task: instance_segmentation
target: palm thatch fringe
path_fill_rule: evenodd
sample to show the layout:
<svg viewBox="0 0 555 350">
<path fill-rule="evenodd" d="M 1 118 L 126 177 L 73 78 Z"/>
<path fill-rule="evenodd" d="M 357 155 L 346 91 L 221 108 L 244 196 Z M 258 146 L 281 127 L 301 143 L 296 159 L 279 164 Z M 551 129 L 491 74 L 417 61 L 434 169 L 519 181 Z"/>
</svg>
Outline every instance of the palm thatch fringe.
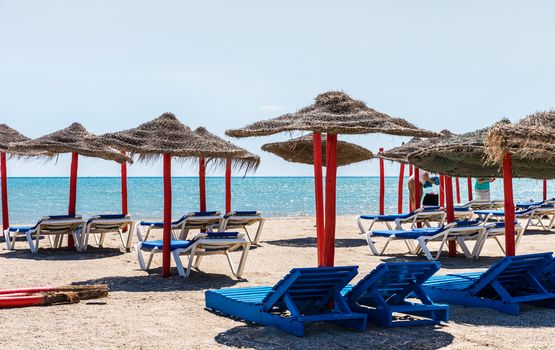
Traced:
<svg viewBox="0 0 555 350">
<path fill-rule="evenodd" d="M 456 135 L 447 130 L 443 130 L 439 133 L 442 135 L 440 138 L 429 138 L 425 139 L 416 137 L 403 144 L 400 146 L 387 150 L 380 152 L 376 155 L 377 158 L 381 158 L 387 160 L 403 163 L 408 163 L 408 155 L 415 152 L 428 148 L 436 144 L 440 140 L 444 138 L 448 138 Z"/>
</svg>

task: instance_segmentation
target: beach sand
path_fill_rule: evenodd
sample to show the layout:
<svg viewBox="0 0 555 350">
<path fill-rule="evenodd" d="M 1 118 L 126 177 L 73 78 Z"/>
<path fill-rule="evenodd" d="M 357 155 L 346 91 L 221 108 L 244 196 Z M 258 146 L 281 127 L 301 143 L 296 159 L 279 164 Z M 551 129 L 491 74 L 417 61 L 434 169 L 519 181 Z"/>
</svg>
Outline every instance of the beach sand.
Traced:
<svg viewBox="0 0 555 350">
<path fill-rule="evenodd" d="M 415 348 L 420 349 L 539 349 L 552 348 L 555 343 L 555 310 L 524 306 L 519 317 L 509 316 L 492 310 L 452 306 L 450 323 L 441 326 L 390 328 L 379 328 L 371 325 L 365 333 L 357 333 L 329 324 L 308 326 L 305 338 L 299 338 L 270 327 L 255 326 L 204 310 L 204 290 L 212 288 L 239 287 L 274 284 L 292 268 L 315 266 L 316 257 L 314 217 L 270 218 L 266 223 L 260 246 L 250 251 L 243 282 L 232 278 L 224 256 L 205 257 L 201 266 L 202 272 L 193 272 L 188 280 L 175 275 L 167 280 L 160 277 L 161 254 L 156 257 L 150 274 L 139 270 L 134 253 L 121 253 L 114 235 L 104 249 L 91 248 L 82 254 L 66 250 L 42 249 L 36 257 L 29 253 L 25 242 L 18 242 L 16 252 L 0 251 L 0 288 L 8 288 L 79 283 L 107 283 L 111 291 L 107 299 L 68 305 L 0 310 L 1 339 L 0 349 L 92 349 L 115 348 L 138 349 L 207 349 L 230 348 L 273 349 Z M 425 261 L 424 257 L 404 255 L 405 247 L 401 242 L 393 242 L 387 256 L 375 257 L 371 255 L 364 239 L 359 235 L 354 216 L 337 218 L 336 265 L 360 265 L 358 280 L 381 262 L 396 260 Z M 442 273 L 482 269 L 495 262 L 502 255 L 495 242 L 489 240 L 479 261 L 470 261 L 461 256 L 441 259 Z M 525 236 L 519 249 L 519 254 L 554 250 L 555 235 L 532 232 Z"/>
</svg>

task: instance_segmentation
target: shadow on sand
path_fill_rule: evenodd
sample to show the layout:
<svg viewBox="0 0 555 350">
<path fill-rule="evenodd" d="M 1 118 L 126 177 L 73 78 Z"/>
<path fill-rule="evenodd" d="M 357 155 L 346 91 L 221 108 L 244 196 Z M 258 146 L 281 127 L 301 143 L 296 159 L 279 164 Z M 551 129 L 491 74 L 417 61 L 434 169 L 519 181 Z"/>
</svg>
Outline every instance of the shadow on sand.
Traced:
<svg viewBox="0 0 555 350">
<path fill-rule="evenodd" d="M 207 273 L 195 270 L 192 271 L 190 276 L 186 279 L 179 276 L 175 268 L 172 269 L 172 276 L 168 278 L 161 277 L 162 268 L 150 269 L 150 274 L 145 276 L 112 276 L 76 282 L 72 284 L 107 284 L 110 291 L 139 292 L 158 292 L 181 291 L 193 291 L 224 288 L 233 286 L 238 283 L 248 281 L 246 280 L 237 280 L 230 276 L 221 274 Z"/>
<path fill-rule="evenodd" d="M 380 328 L 371 326 L 363 333 L 353 332 L 329 323 L 307 325 L 304 337 L 298 337 L 283 332 L 273 327 L 266 327 L 254 325 L 239 326 L 218 334 L 214 339 L 218 343 L 227 346 L 241 348 L 266 349 L 353 349 L 355 348 L 378 349 L 438 349 L 447 346 L 453 342 L 454 336 L 442 330 L 442 327 L 414 327 Z"/>
<path fill-rule="evenodd" d="M 316 237 L 305 237 L 301 238 L 286 239 L 280 240 L 267 241 L 264 243 L 285 247 L 303 248 L 310 247 L 316 247 Z M 364 239 L 342 239 L 340 238 L 335 240 L 335 246 L 341 248 L 345 248 L 365 246 L 368 245 Z"/>
<path fill-rule="evenodd" d="M 450 322 L 460 324 L 499 327 L 532 328 L 554 327 L 555 321 L 555 310 L 526 304 L 521 304 L 520 315 L 516 316 L 509 315 L 487 308 L 467 308 L 460 306 L 451 304 L 450 317 Z"/>
<path fill-rule="evenodd" d="M 38 260 L 43 261 L 55 260 L 59 261 L 70 260 L 90 260 L 108 258 L 124 254 L 127 254 L 119 248 L 100 248 L 88 247 L 87 252 L 78 252 L 74 249 L 70 249 L 66 247 L 55 249 L 45 246 L 39 248 L 39 252 L 36 254 L 32 254 L 29 249 L 22 249 L 23 245 L 18 245 L 15 250 L 6 252 L 0 255 L 1 258 L 11 259 L 15 258 L 20 259 Z"/>
</svg>

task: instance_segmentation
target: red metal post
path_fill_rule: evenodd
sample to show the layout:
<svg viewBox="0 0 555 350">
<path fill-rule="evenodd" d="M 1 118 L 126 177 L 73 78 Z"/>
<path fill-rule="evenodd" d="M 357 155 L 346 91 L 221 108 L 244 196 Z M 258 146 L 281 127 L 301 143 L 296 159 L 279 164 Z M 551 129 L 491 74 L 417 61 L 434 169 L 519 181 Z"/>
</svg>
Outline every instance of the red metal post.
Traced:
<svg viewBox="0 0 555 350">
<path fill-rule="evenodd" d="M 72 152 L 72 156 L 70 174 L 70 185 L 69 198 L 68 215 L 76 215 L 76 204 L 77 186 L 78 164 L 78 152 Z M 75 243 L 72 235 L 68 235 L 68 247 L 73 247 Z"/>
<path fill-rule="evenodd" d="M 510 154 L 506 152 L 503 162 L 503 173 L 504 195 L 505 230 L 505 246 L 506 256 L 515 256 L 515 231 L 514 223 L 515 217 L 513 197 L 512 176 L 512 158 Z"/>
<path fill-rule="evenodd" d="M 379 161 L 380 178 L 379 193 L 379 213 L 380 215 L 384 215 L 385 207 L 385 203 L 384 205 L 385 200 L 384 195 L 385 197 L 385 185 L 384 166 L 384 162 L 383 158 L 380 158 Z M 384 148 L 379 148 L 379 152 L 383 152 Z"/>
<path fill-rule="evenodd" d="M 171 253 L 171 233 L 172 211 L 172 202 L 171 169 L 171 154 L 163 154 L 163 170 L 164 192 L 164 213 L 163 236 L 162 277 L 169 277 L 171 273 L 170 269 L 171 265 L 171 261 L 170 257 Z"/>
<path fill-rule="evenodd" d="M 399 177 L 398 182 L 398 212 L 399 214 L 403 213 L 403 193 L 404 173 L 404 169 L 405 165 L 404 163 L 400 163 Z"/>
<path fill-rule="evenodd" d="M 421 200 L 420 196 L 421 190 L 421 185 L 419 177 L 420 171 L 418 167 L 414 166 L 414 194 L 415 198 L 414 202 L 414 206 L 413 210 L 415 210 L 421 207 Z"/>
<path fill-rule="evenodd" d="M 471 201 L 473 200 L 472 180 L 471 178 L 467 178 L 468 196 L 468 200 Z"/>
<path fill-rule="evenodd" d="M 547 181 L 545 178 L 543 181 L 543 201 L 546 201 L 547 199 Z"/>
<path fill-rule="evenodd" d="M 7 171 L 6 154 L 2 152 L 0 155 L 0 168 L 1 178 L 2 212 L 2 222 L 3 230 L 6 230 L 9 226 L 9 218 L 8 201 L 7 178 Z"/>
<path fill-rule="evenodd" d="M 231 211 L 231 194 L 232 196 L 231 189 L 231 172 L 232 168 L 231 159 L 227 159 L 226 161 L 225 180 L 225 207 L 226 213 L 232 212 Z"/>
<path fill-rule="evenodd" d="M 460 186 L 459 177 L 456 177 L 455 179 L 456 191 L 456 195 L 457 203 L 461 203 L 461 195 Z"/>
<path fill-rule="evenodd" d="M 322 167 L 322 152 L 321 133 L 313 133 L 313 146 L 314 168 L 315 196 L 316 222 L 317 244 L 317 248 L 318 266 L 320 267 L 325 266 L 325 262 L 324 258 L 325 254 L 325 238 L 324 215 L 323 190 Z"/>
<path fill-rule="evenodd" d="M 121 186 L 122 214 L 125 214 L 124 215 L 128 214 L 128 202 L 127 181 L 127 164 L 128 163 L 124 162 L 121 165 Z M 124 156 L 126 153 L 125 151 L 121 151 L 121 152 Z"/>
<path fill-rule="evenodd" d="M 439 178 L 440 178 L 439 193 L 439 201 L 440 207 L 444 207 L 445 205 L 445 177 L 444 175 L 440 175 Z"/>
<path fill-rule="evenodd" d="M 454 222 L 454 206 L 453 199 L 452 178 L 449 176 L 444 176 L 445 186 L 446 209 L 447 215 L 447 222 L 449 223 Z M 452 257 L 456 256 L 456 241 L 449 241 L 448 245 L 449 251 L 449 256 Z"/>
<path fill-rule="evenodd" d="M 334 266 L 334 245 L 335 235 L 336 213 L 336 175 L 337 171 L 336 156 L 337 135 L 333 134 L 327 134 L 326 153 L 326 184 L 325 217 L 325 266 Z"/>
<path fill-rule="evenodd" d="M 199 195 L 200 207 L 200 211 L 206 211 L 206 187 L 205 168 L 206 170 L 205 163 L 205 159 L 206 158 L 203 157 L 199 158 Z"/>
</svg>

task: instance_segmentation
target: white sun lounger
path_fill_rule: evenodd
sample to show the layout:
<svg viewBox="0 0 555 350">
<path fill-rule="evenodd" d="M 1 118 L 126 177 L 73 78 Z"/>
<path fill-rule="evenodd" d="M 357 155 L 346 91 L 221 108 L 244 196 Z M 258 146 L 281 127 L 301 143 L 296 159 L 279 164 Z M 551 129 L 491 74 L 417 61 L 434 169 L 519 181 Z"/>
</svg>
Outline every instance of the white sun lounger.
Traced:
<svg viewBox="0 0 555 350">
<path fill-rule="evenodd" d="M 410 228 L 415 228 L 419 222 L 420 223 L 427 227 L 431 227 L 431 222 L 437 222 L 437 227 L 443 226 L 446 214 L 439 206 L 435 206 L 431 207 L 425 207 L 417 209 L 410 213 L 382 215 L 362 215 L 357 218 L 357 223 L 360 231 L 363 235 L 372 229 L 374 223 L 384 222 L 388 229 L 402 230 L 404 224 L 410 224 Z M 368 228 L 364 227 L 364 221 L 370 221 L 370 224 Z M 390 225 L 394 223 L 394 228 Z"/>
<path fill-rule="evenodd" d="M 493 238 L 496 242 L 504 255 L 505 251 L 504 243 L 501 242 L 500 237 L 504 237 L 505 233 L 505 226 L 504 222 L 497 222 L 495 223 L 485 223 L 484 226 L 487 229 L 480 235 L 475 237 L 471 236 L 466 238 L 468 240 L 477 240 L 472 253 L 474 259 L 479 258 L 484 246 L 488 238 Z M 515 249 L 517 248 L 521 240 L 525 230 L 519 223 L 515 221 Z"/>
<path fill-rule="evenodd" d="M 245 233 L 231 232 L 208 232 L 206 233 L 201 233 L 191 240 L 172 240 L 170 245 L 173 258 L 180 276 L 185 278 L 189 276 L 192 268 L 197 269 L 203 256 L 222 254 L 226 256 L 233 275 L 239 278 L 242 276 L 244 268 L 250 247 L 250 242 L 244 238 Z M 163 241 L 157 240 L 155 241 L 143 241 L 138 243 L 136 247 L 137 259 L 141 269 L 147 271 L 150 267 L 154 255 L 158 253 L 162 253 Z M 229 253 L 242 248 L 241 256 L 238 267 L 235 268 Z M 186 269 L 181 260 L 181 255 L 188 255 L 188 261 Z M 141 251 L 146 251 L 150 252 L 146 265 Z"/>
<path fill-rule="evenodd" d="M 220 212 L 214 211 L 208 211 L 206 212 L 189 212 L 177 220 L 172 222 L 171 231 L 172 229 L 172 238 L 185 240 L 190 230 L 194 229 L 201 230 L 205 230 L 209 232 L 213 231 L 214 227 L 218 228 L 224 220 Z M 152 230 L 162 230 L 164 225 L 163 221 L 158 221 L 154 222 L 148 221 L 140 221 L 136 227 L 136 234 L 139 241 L 144 241 L 148 240 L 149 235 Z M 145 231 L 144 238 L 142 231 Z"/>
<path fill-rule="evenodd" d="M 7 228 L 4 232 L 5 239 L 8 250 L 13 250 L 16 239 L 19 234 L 25 234 L 31 253 L 35 254 L 38 253 L 40 239 L 43 235 L 47 237 L 52 248 L 60 248 L 64 235 L 72 235 L 75 243 L 75 247 L 80 251 L 80 231 L 84 222 L 79 215 L 57 215 L 55 216 L 46 216 L 42 218 L 33 226 L 16 226 Z"/>
<path fill-rule="evenodd" d="M 82 251 L 86 251 L 88 244 L 90 234 L 93 236 L 98 247 L 102 248 L 106 234 L 109 233 L 117 233 L 119 236 L 123 247 L 126 251 L 130 251 L 135 224 L 130 215 L 120 214 L 102 214 L 91 217 L 86 223 L 83 231 L 81 235 L 81 241 L 80 243 Z M 127 237 L 125 237 L 125 229 L 127 229 Z"/>
<path fill-rule="evenodd" d="M 256 211 L 232 211 L 224 216 L 223 220 L 218 230 L 222 232 L 224 231 L 242 229 L 244 230 L 250 242 L 254 245 L 258 245 L 265 220 L 262 216 L 260 212 Z M 257 230 L 253 241 L 248 231 L 247 227 L 255 224 L 258 224 Z"/>
</svg>

